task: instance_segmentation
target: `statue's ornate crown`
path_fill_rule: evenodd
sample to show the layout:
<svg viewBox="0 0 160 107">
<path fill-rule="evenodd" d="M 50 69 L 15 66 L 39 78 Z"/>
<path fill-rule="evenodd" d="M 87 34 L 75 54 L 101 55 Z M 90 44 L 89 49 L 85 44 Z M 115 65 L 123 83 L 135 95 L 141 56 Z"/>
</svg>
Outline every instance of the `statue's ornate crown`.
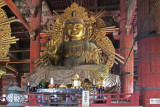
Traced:
<svg viewBox="0 0 160 107">
<path fill-rule="evenodd" d="M 68 7 L 65 9 L 63 14 L 61 15 L 64 19 L 69 20 L 80 19 L 86 22 L 92 21 L 90 20 L 92 19 L 88 17 L 88 13 L 86 12 L 85 8 L 84 8 L 80 6 L 78 6 L 78 4 L 74 2 L 75 3 L 72 3 L 70 7 Z"/>
</svg>

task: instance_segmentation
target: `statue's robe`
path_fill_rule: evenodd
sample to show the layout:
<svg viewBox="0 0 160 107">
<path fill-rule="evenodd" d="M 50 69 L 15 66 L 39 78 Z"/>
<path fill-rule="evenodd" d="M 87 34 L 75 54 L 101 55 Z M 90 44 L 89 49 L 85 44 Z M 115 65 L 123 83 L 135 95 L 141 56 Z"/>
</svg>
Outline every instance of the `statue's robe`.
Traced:
<svg viewBox="0 0 160 107">
<path fill-rule="evenodd" d="M 71 78 L 72 78 L 76 75 L 74 74 L 78 74 L 81 79 L 82 77 L 82 81 L 83 81 L 88 78 L 91 83 L 101 76 L 101 73 L 106 80 L 105 88 L 106 87 L 109 89 L 109 87 L 111 87 L 117 85 L 116 81 L 110 79 L 115 77 L 113 75 L 112 78 L 110 73 L 109 72 L 109 67 L 108 69 L 107 65 L 102 65 L 98 64 L 99 62 L 99 55 L 96 49 L 98 49 L 96 45 L 90 42 L 76 41 L 68 42 L 64 42 L 63 47 L 60 48 L 63 49 L 61 56 L 62 54 L 62 62 L 61 66 L 52 66 L 54 65 L 48 66 L 38 67 L 34 69 L 34 72 L 28 79 L 31 84 L 31 87 L 35 87 L 38 86 L 42 79 L 42 78 L 49 82 L 50 78 L 53 78 L 55 84 L 61 84 L 63 83 L 67 85 L 68 84 L 72 84 Z"/>
<path fill-rule="evenodd" d="M 50 78 L 54 78 L 54 83 L 58 84 L 62 84 L 62 83 L 66 84 L 70 84 L 72 83 L 71 78 L 72 78 L 76 75 L 74 74 L 78 74 L 82 80 L 83 80 L 87 78 L 92 82 L 94 80 L 99 77 L 100 77 L 101 73 L 103 74 L 107 74 L 103 72 L 100 71 L 104 71 L 108 68 L 107 67 L 106 65 L 80 65 L 78 66 L 71 67 L 59 66 L 52 66 L 38 67 L 34 69 L 34 73 L 30 75 L 30 77 L 28 79 L 31 84 L 31 87 L 36 87 L 41 82 L 42 78 L 45 78 L 47 82 L 48 80 L 49 82 Z"/>
</svg>

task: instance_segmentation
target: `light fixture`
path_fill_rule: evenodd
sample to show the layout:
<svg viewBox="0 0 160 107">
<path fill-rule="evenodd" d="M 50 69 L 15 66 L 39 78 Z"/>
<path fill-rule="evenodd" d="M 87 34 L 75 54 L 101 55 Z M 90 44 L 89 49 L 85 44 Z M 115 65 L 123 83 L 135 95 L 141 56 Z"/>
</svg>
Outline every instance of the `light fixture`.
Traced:
<svg viewBox="0 0 160 107">
<path fill-rule="evenodd" d="M 2 102 L 5 102 L 6 94 L 3 94 L 2 96 L 3 98 L 2 97 Z"/>
<path fill-rule="evenodd" d="M 77 74 L 73 77 L 75 78 L 70 79 L 72 80 L 72 87 L 71 88 L 75 89 L 82 88 L 81 85 L 82 79 L 78 77 L 80 76 Z"/>
<path fill-rule="evenodd" d="M 53 78 L 50 78 L 50 84 L 47 86 L 51 89 L 54 88 L 54 82 Z"/>
<path fill-rule="evenodd" d="M 25 99 L 24 95 L 21 93 L 25 93 L 24 92 L 21 88 L 18 87 L 16 82 L 15 81 L 14 86 L 7 88 L 9 89 L 5 92 L 8 92 L 8 94 L 6 98 L 6 99 L 9 103 L 6 105 L 10 107 L 12 106 L 19 107 L 24 107 L 24 105 L 22 103 Z"/>
<path fill-rule="evenodd" d="M 102 73 L 100 77 L 96 79 L 96 87 L 104 87 L 105 83 L 105 80 L 107 79 L 104 79 Z"/>
</svg>

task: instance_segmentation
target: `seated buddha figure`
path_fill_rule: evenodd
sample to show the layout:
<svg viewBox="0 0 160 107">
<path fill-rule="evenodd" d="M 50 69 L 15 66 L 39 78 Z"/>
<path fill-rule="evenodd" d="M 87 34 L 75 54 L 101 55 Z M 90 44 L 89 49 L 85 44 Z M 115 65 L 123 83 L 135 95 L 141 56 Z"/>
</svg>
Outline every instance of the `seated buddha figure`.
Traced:
<svg viewBox="0 0 160 107">
<path fill-rule="evenodd" d="M 54 82 L 57 84 L 61 84 L 63 83 L 67 85 L 72 83 L 71 78 L 73 78 L 77 73 L 83 82 L 86 78 L 93 82 L 95 80 L 100 77 L 102 73 L 105 77 L 106 79 L 109 74 L 109 71 L 113 65 L 115 56 L 114 54 L 113 54 L 115 50 L 113 45 L 112 43 L 106 35 L 106 32 L 101 32 L 99 31 L 105 29 L 105 27 L 101 20 L 100 21 L 94 17 L 91 16 L 97 16 L 99 15 L 95 15 L 89 16 L 88 12 L 82 7 L 75 3 L 74 2 L 71 6 L 64 10 L 64 12 L 62 15 L 58 15 L 55 23 L 54 24 L 52 34 L 52 38 L 47 44 L 44 53 L 44 55 L 39 58 L 35 63 L 36 67 L 33 74 L 31 75 L 29 79 L 31 84 L 31 88 L 37 86 L 40 82 L 42 78 L 44 78 L 49 81 L 51 79 L 49 78 L 54 78 Z"/>
<path fill-rule="evenodd" d="M 96 45 L 88 41 L 88 36 L 86 32 L 86 29 L 84 21 L 79 19 L 74 19 L 76 20 L 67 20 L 65 24 L 64 34 L 63 38 L 62 43 L 56 54 L 59 54 L 59 56 L 61 60 L 57 62 L 60 62 L 60 65 L 64 66 L 68 66 L 69 67 L 81 65 L 88 64 L 98 64 L 99 62 L 99 56 L 97 51 L 96 50 L 98 49 Z M 51 61 L 53 61 L 52 59 Z"/>
</svg>

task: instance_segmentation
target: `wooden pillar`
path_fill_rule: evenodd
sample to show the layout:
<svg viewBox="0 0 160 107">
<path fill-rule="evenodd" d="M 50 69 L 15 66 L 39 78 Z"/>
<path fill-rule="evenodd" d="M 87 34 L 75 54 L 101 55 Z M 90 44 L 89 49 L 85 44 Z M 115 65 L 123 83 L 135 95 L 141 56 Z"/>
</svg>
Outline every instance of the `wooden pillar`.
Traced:
<svg viewBox="0 0 160 107">
<path fill-rule="evenodd" d="M 138 35 L 139 37 L 143 36 L 146 37 L 142 39 L 137 42 L 138 44 L 138 80 L 141 91 L 141 104 L 145 107 L 159 107 L 160 105 L 160 104 L 153 105 L 149 102 L 151 98 L 160 98 L 160 37 L 159 33 L 160 31 L 160 23 L 159 19 L 160 15 L 159 13 L 160 9 L 160 0 L 158 4 L 153 12 L 153 13 L 145 27 L 141 32 L 142 33 Z M 153 7 L 157 0 L 137 0 L 137 14 L 138 18 L 137 23 L 137 28 L 139 32 L 140 30 L 148 17 Z M 150 35 L 148 38 L 147 35 Z M 157 36 L 155 35 L 159 35 L 159 36 Z"/>
<path fill-rule="evenodd" d="M 124 58 L 125 56 L 125 60 L 126 60 L 128 56 L 132 46 L 133 42 L 133 30 L 132 33 L 129 35 L 128 36 L 126 30 L 127 18 L 126 20 L 127 16 L 126 3 L 125 5 L 126 0 L 120 0 L 120 16 L 121 20 L 120 25 L 120 53 Z M 124 93 L 133 93 L 133 50 L 124 68 L 123 67 L 124 65 L 123 64 L 120 66 L 122 74 L 121 75 L 121 92 Z M 124 97 L 128 97 L 130 96 L 126 96 Z M 123 71 L 122 69 L 123 68 Z"/>
<path fill-rule="evenodd" d="M 33 32 L 31 31 L 33 30 L 27 21 L 21 13 L 12 0 L 4 0 L 7 5 L 17 17 L 25 27 L 29 32 Z"/>
<path fill-rule="evenodd" d="M 32 8 L 34 9 L 31 9 L 31 26 L 34 30 L 35 31 L 35 35 L 33 36 L 31 36 L 30 47 L 30 62 L 31 60 L 30 65 L 30 73 L 32 73 L 34 68 L 34 61 L 38 59 L 40 56 L 40 33 L 41 21 L 42 5 L 42 0 L 32 0 L 32 5 L 33 3 Z"/>
<path fill-rule="evenodd" d="M 2 92 L 3 85 L 2 84 L 2 76 L 0 79 L 0 91 Z"/>
<path fill-rule="evenodd" d="M 22 72 L 24 72 L 20 70 L 22 70 L 22 65 L 20 64 L 16 64 L 16 68 L 18 71 L 16 75 L 16 82 L 18 83 L 18 87 L 21 87 L 21 80 Z"/>
</svg>

